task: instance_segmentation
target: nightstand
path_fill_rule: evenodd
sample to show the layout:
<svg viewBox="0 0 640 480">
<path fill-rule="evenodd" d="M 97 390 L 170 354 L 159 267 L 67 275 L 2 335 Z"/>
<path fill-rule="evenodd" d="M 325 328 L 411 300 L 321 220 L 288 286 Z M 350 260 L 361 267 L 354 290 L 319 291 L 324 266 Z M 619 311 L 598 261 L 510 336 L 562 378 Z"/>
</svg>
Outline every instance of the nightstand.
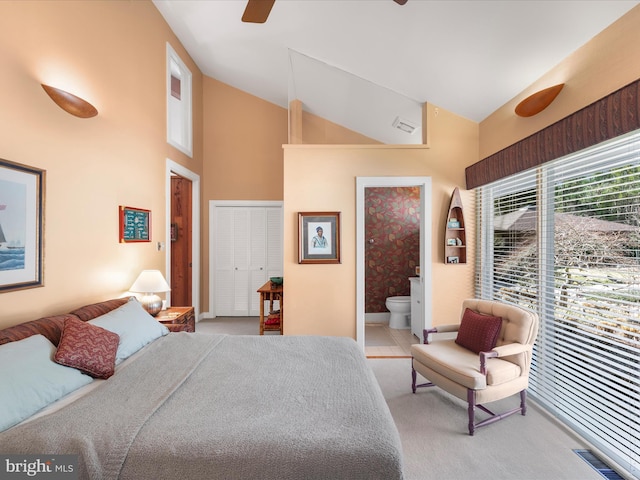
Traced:
<svg viewBox="0 0 640 480">
<path fill-rule="evenodd" d="M 195 332 L 195 320 L 194 307 L 169 307 L 168 309 L 160 311 L 155 318 L 161 323 L 167 325 L 171 324 L 174 325 L 182 325 L 185 327 L 179 330 L 190 332 Z M 175 328 L 170 330 L 175 331 Z"/>
</svg>

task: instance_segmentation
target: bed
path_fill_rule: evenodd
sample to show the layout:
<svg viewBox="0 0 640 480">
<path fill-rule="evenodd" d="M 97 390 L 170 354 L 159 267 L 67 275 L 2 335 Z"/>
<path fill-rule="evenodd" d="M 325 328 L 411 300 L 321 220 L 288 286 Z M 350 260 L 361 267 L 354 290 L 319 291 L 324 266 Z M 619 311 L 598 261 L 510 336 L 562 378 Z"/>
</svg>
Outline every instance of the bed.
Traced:
<svg viewBox="0 0 640 480">
<path fill-rule="evenodd" d="M 376 380 L 355 340 L 345 338 L 313 336 L 233 336 L 169 331 L 130 302 L 87 322 L 119 336 L 114 369 L 105 379 L 91 378 L 77 388 L 0 433 L 1 454 L 78 454 L 79 477 L 95 479 L 159 479 L 166 478 L 199 479 L 403 479 L 400 437 Z M 46 354 L 50 359 L 65 347 L 65 330 L 78 322 L 64 318 L 58 347 L 37 332 L 28 343 L 51 344 Z M 139 348 L 126 346 L 132 324 L 140 322 L 153 331 L 152 338 Z M 87 377 L 83 371 L 48 360 L 56 366 Z M 135 351 L 120 356 L 123 346 Z M 104 322 L 115 315 L 120 323 Z M 1 357 L 9 343 L 0 346 Z M 136 313 L 120 314 L 124 308 Z"/>
</svg>

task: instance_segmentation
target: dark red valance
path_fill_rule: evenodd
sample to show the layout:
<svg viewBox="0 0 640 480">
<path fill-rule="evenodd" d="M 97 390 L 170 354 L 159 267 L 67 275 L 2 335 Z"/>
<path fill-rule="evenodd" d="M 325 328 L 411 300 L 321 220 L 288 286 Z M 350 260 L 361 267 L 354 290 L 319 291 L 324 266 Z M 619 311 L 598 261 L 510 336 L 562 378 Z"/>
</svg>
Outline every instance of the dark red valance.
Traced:
<svg viewBox="0 0 640 480">
<path fill-rule="evenodd" d="M 640 128 L 640 79 L 572 114 L 532 135 L 466 168 L 466 189 L 472 189 L 537 166 Z"/>
</svg>

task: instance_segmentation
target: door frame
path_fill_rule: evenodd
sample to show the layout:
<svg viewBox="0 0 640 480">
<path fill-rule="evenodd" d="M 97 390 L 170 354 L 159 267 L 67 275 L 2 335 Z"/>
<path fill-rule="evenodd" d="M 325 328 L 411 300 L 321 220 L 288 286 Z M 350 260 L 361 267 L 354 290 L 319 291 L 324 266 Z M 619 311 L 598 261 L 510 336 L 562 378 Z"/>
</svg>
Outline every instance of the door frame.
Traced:
<svg viewBox="0 0 640 480">
<path fill-rule="evenodd" d="M 356 341 L 364 351 L 365 345 L 365 221 L 366 214 L 365 189 L 371 187 L 419 187 L 420 191 L 420 272 L 419 276 L 423 299 L 421 306 L 423 322 L 422 329 L 432 327 L 432 266 L 432 203 L 427 204 L 432 198 L 432 188 L 431 177 L 414 176 L 410 177 L 356 177 Z"/>
<path fill-rule="evenodd" d="M 208 318 L 216 318 L 215 298 L 216 296 L 215 265 L 215 250 L 216 246 L 214 241 L 215 237 L 215 233 L 214 229 L 215 225 L 215 209 L 219 207 L 280 207 L 281 223 L 283 219 L 283 201 L 268 201 L 246 200 L 209 200 L 209 294 L 209 311 L 206 316 Z"/>
<path fill-rule="evenodd" d="M 179 164 L 167 158 L 166 163 L 166 207 L 165 238 L 170 240 L 171 236 L 170 230 L 171 226 L 171 178 L 172 174 L 176 174 L 185 178 L 191 181 L 192 207 L 191 215 L 192 231 L 192 256 L 191 260 L 192 266 L 192 301 L 196 317 L 196 321 L 199 321 L 200 309 L 200 176 L 194 172 Z M 165 244 L 165 273 L 168 284 L 171 284 L 171 248 Z M 171 306 L 171 292 L 166 292 L 167 306 Z"/>
</svg>

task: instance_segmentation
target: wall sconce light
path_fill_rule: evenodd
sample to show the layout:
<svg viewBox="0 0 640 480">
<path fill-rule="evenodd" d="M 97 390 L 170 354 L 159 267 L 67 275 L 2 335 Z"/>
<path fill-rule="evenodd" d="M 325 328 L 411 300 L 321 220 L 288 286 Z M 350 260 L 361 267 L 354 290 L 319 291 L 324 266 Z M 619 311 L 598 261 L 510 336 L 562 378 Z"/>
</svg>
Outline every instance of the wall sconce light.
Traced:
<svg viewBox="0 0 640 480">
<path fill-rule="evenodd" d="M 42 87 L 52 100 L 62 109 L 71 114 L 80 118 L 90 118 L 96 116 L 98 113 L 97 109 L 92 105 L 86 101 L 68 92 L 46 85 L 42 84 Z"/>
<path fill-rule="evenodd" d="M 560 92 L 564 86 L 564 82 L 542 90 L 531 95 L 519 103 L 515 108 L 515 112 L 518 116 L 525 117 L 530 117 L 539 113 L 549 106 Z"/>
<path fill-rule="evenodd" d="M 155 293 L 170 291 L 170 287 L 162 274 L 159 270 L 143 270 L 131 287 L 129 291 L 144 294 L 140 300 L 140 302 L 147 312 L 155 317 L 162 309 L 162 299 Z"/>
</svg>

